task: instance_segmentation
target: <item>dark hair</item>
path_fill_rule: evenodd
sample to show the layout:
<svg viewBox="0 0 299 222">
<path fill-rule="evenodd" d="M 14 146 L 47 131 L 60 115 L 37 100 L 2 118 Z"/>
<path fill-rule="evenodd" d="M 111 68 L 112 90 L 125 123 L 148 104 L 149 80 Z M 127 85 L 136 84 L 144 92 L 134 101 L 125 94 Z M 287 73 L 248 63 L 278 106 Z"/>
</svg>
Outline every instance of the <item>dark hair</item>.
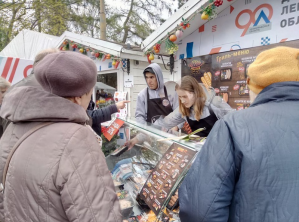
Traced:
<svg viewBox="0 0 299 222">
<path fill-rule="evenodd" d="M 151 67 L 147 67 L 144 71 L 143 73 L 144 75 L 148 72 L 153 74 L 156 75 L 152 68 Z"/>
</svg>

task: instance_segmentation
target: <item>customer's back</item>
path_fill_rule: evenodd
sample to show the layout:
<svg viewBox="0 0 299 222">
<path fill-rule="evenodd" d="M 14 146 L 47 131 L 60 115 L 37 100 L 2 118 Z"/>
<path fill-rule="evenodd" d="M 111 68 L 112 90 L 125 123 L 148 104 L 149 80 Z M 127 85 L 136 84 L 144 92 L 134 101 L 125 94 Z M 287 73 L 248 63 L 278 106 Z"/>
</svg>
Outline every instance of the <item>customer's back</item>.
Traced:
<svg viewBox="0 0 299 222">
<path fill-rule="evenodd" d="M 237 179 L 230 213 L 232 221 L 262 221 L 266 222 L 285 221 L 298 221 L 299 215 L 298 207 L 299 203 L 299 131 L 299 82 L 287 82 L 283 83 L 276 83 L 268 87 L 262 92 L 258 96 L 249 109 L 225 117 L 224 120 L 233 139 L 234 154 L 236 167 L 240 173 Z"/>
<path fill-rule="evenodd" d="M 299 54 L 299 50 L 278 48 L 284 52 L 290 50 L 294 66 L 289 65 L 280 73 L 287 76 L 281 80 L 277 73 L 272 73 L 272 79 L 264 85 L 265 80 L 259 80 L 269 69 L 258 64 L 268 64 L 262 54 L 251 68 L 249 83 L 252 93 L 257 95 L 250 108 L 229 114 L 217 122 L 209 136 L 207 142 L 197 157 L 180 189 L 180 216 L 183 222 L 204 221 L 210 222 L 219 221 L 248 222 L 279 222 L 284 221 L 297 222 L 299 217 L 298 207 L 299 203 L 299 130 L 299 59 L 295 60 Z"/>
<path fill-rule="evenodd" d="M 46 56 L 35 68 L 36 78 L 43 88 L 29 87 L 17 87 L 8 93 L 5 97 L 1 112 L 2 117 L 11 121 L 0 142 L 0 175 L 2 175 L 7 158 L 16 142 L 28 131 L 43 123 L 51 122 L 52 123 L 36 131 L 22 142 L 11 159 L 5 182 L 4 199 L 0 199 L 0 205 L 4 203 L 5 220 L 1 215 L 0 221 L 30 221 L 34 222 L 49 221 L 57 222 L 80 221 L 94 221 L 117 222 L 121 221 L 120 207 L 111 176 L 106 164 L 104 155 L 101 150 L 101 146 L 91 128 L 85 124 L 88 119 L 86 109 L 90 100 L 93 87 L 96 81 L 96 68 L 92 60 L 85 56 L 74 52 L 61 52 Z M 60 68 L 66 65 L 71 68 Z"/>
</svg>

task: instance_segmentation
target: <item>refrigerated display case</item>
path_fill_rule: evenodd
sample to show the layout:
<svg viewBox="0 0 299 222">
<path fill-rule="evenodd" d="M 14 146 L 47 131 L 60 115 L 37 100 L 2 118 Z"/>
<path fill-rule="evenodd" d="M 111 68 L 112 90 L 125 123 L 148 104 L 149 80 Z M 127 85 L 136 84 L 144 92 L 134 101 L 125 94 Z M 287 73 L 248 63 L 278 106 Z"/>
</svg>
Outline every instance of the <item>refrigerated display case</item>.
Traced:
<svg viewBox="0 0 299 222">
<path fill-rule="evenodd" d="M 183 180 L 193 161 L 205 142 L 205 138 L 199 138 L 195 141 L 174 140 L 178 135 L 171 134 L 159 127 L 148 125 L 139 124 L 134 119 L 123 119 L 124 124 L 120 130 L 122 135 L 118 135 L 119 139 L 118 144 L 119 148 L 108 156 L 106 158 L 107 165 L 112 174 L 115 186 L 120 200 L 123 217 L 128 221 L 179 221 L 178 213 L 179 209 L 178 201 L 175 201 L 177 189 Z M 138 138 L 142 138 L 143 142 L 135 145 L 132 149 L 128 150 L 122 144 L 138 135 Z"/>
</svg>

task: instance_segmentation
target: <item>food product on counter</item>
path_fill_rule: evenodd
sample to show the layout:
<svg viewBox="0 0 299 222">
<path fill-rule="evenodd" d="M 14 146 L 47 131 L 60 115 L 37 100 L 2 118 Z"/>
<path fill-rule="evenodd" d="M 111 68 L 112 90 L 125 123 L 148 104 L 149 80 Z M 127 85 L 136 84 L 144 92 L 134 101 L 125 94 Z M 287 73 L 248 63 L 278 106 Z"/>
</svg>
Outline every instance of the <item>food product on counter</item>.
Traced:
<svg viewBox="0 0 299 222">
<path fill-rule="evenodd" d="M 118 201 L 120 202 L 120 206 L 121 210 L 124 209 L 126 209 L 132 207 L 132 205 L 131 201 L 127 200 L 123 200 L 125 199 Z"/>
<path fill-rule="evenodd" d="M 126 146 L 122 146 L 113 151 L 110 155 L 115 156 L 119 156 L 128 150 L 128 147 Z"/>
<path fill-rule="evenodd" d="M 127 196 L 128 192 L 125 190 L 121 190 L 123 191 L 120 191 L 116 193 L 119 199 L 122 200 L 120 199 L 125 199 Z"/>
<path fill-rule="evenodd" d="M 138 221 L 137 217 L 133 216 L 134 217 L 130 217 L 128 220 L 128 222 L 138 222 Z"/>
</svg>

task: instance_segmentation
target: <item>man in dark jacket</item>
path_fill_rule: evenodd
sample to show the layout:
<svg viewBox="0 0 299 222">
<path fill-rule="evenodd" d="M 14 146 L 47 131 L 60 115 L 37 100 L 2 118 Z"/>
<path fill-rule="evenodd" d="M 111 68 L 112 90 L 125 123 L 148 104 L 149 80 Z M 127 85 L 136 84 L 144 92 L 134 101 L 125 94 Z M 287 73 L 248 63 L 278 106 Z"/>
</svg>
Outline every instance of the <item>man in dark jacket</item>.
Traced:
<svg viewBox="0 0 299 222">
<path fill-rule="evenodd" d="M 294 222 L 298 221 L 299 215 L 299 130 L 299 49 L 284 47 L 278 47 L 262 52 L 253 64 L 249 66 L 248 83 L 251 90 L 251 99 L 255 100 L 248 109 L 229 114 L 216 123 L 205 144 L 196 159 L 179 190 L 180 206 L 180 216 L 182 222 L 228 222 L 261 222 L 274 222 L 287 221 Z"/>
</svg>

